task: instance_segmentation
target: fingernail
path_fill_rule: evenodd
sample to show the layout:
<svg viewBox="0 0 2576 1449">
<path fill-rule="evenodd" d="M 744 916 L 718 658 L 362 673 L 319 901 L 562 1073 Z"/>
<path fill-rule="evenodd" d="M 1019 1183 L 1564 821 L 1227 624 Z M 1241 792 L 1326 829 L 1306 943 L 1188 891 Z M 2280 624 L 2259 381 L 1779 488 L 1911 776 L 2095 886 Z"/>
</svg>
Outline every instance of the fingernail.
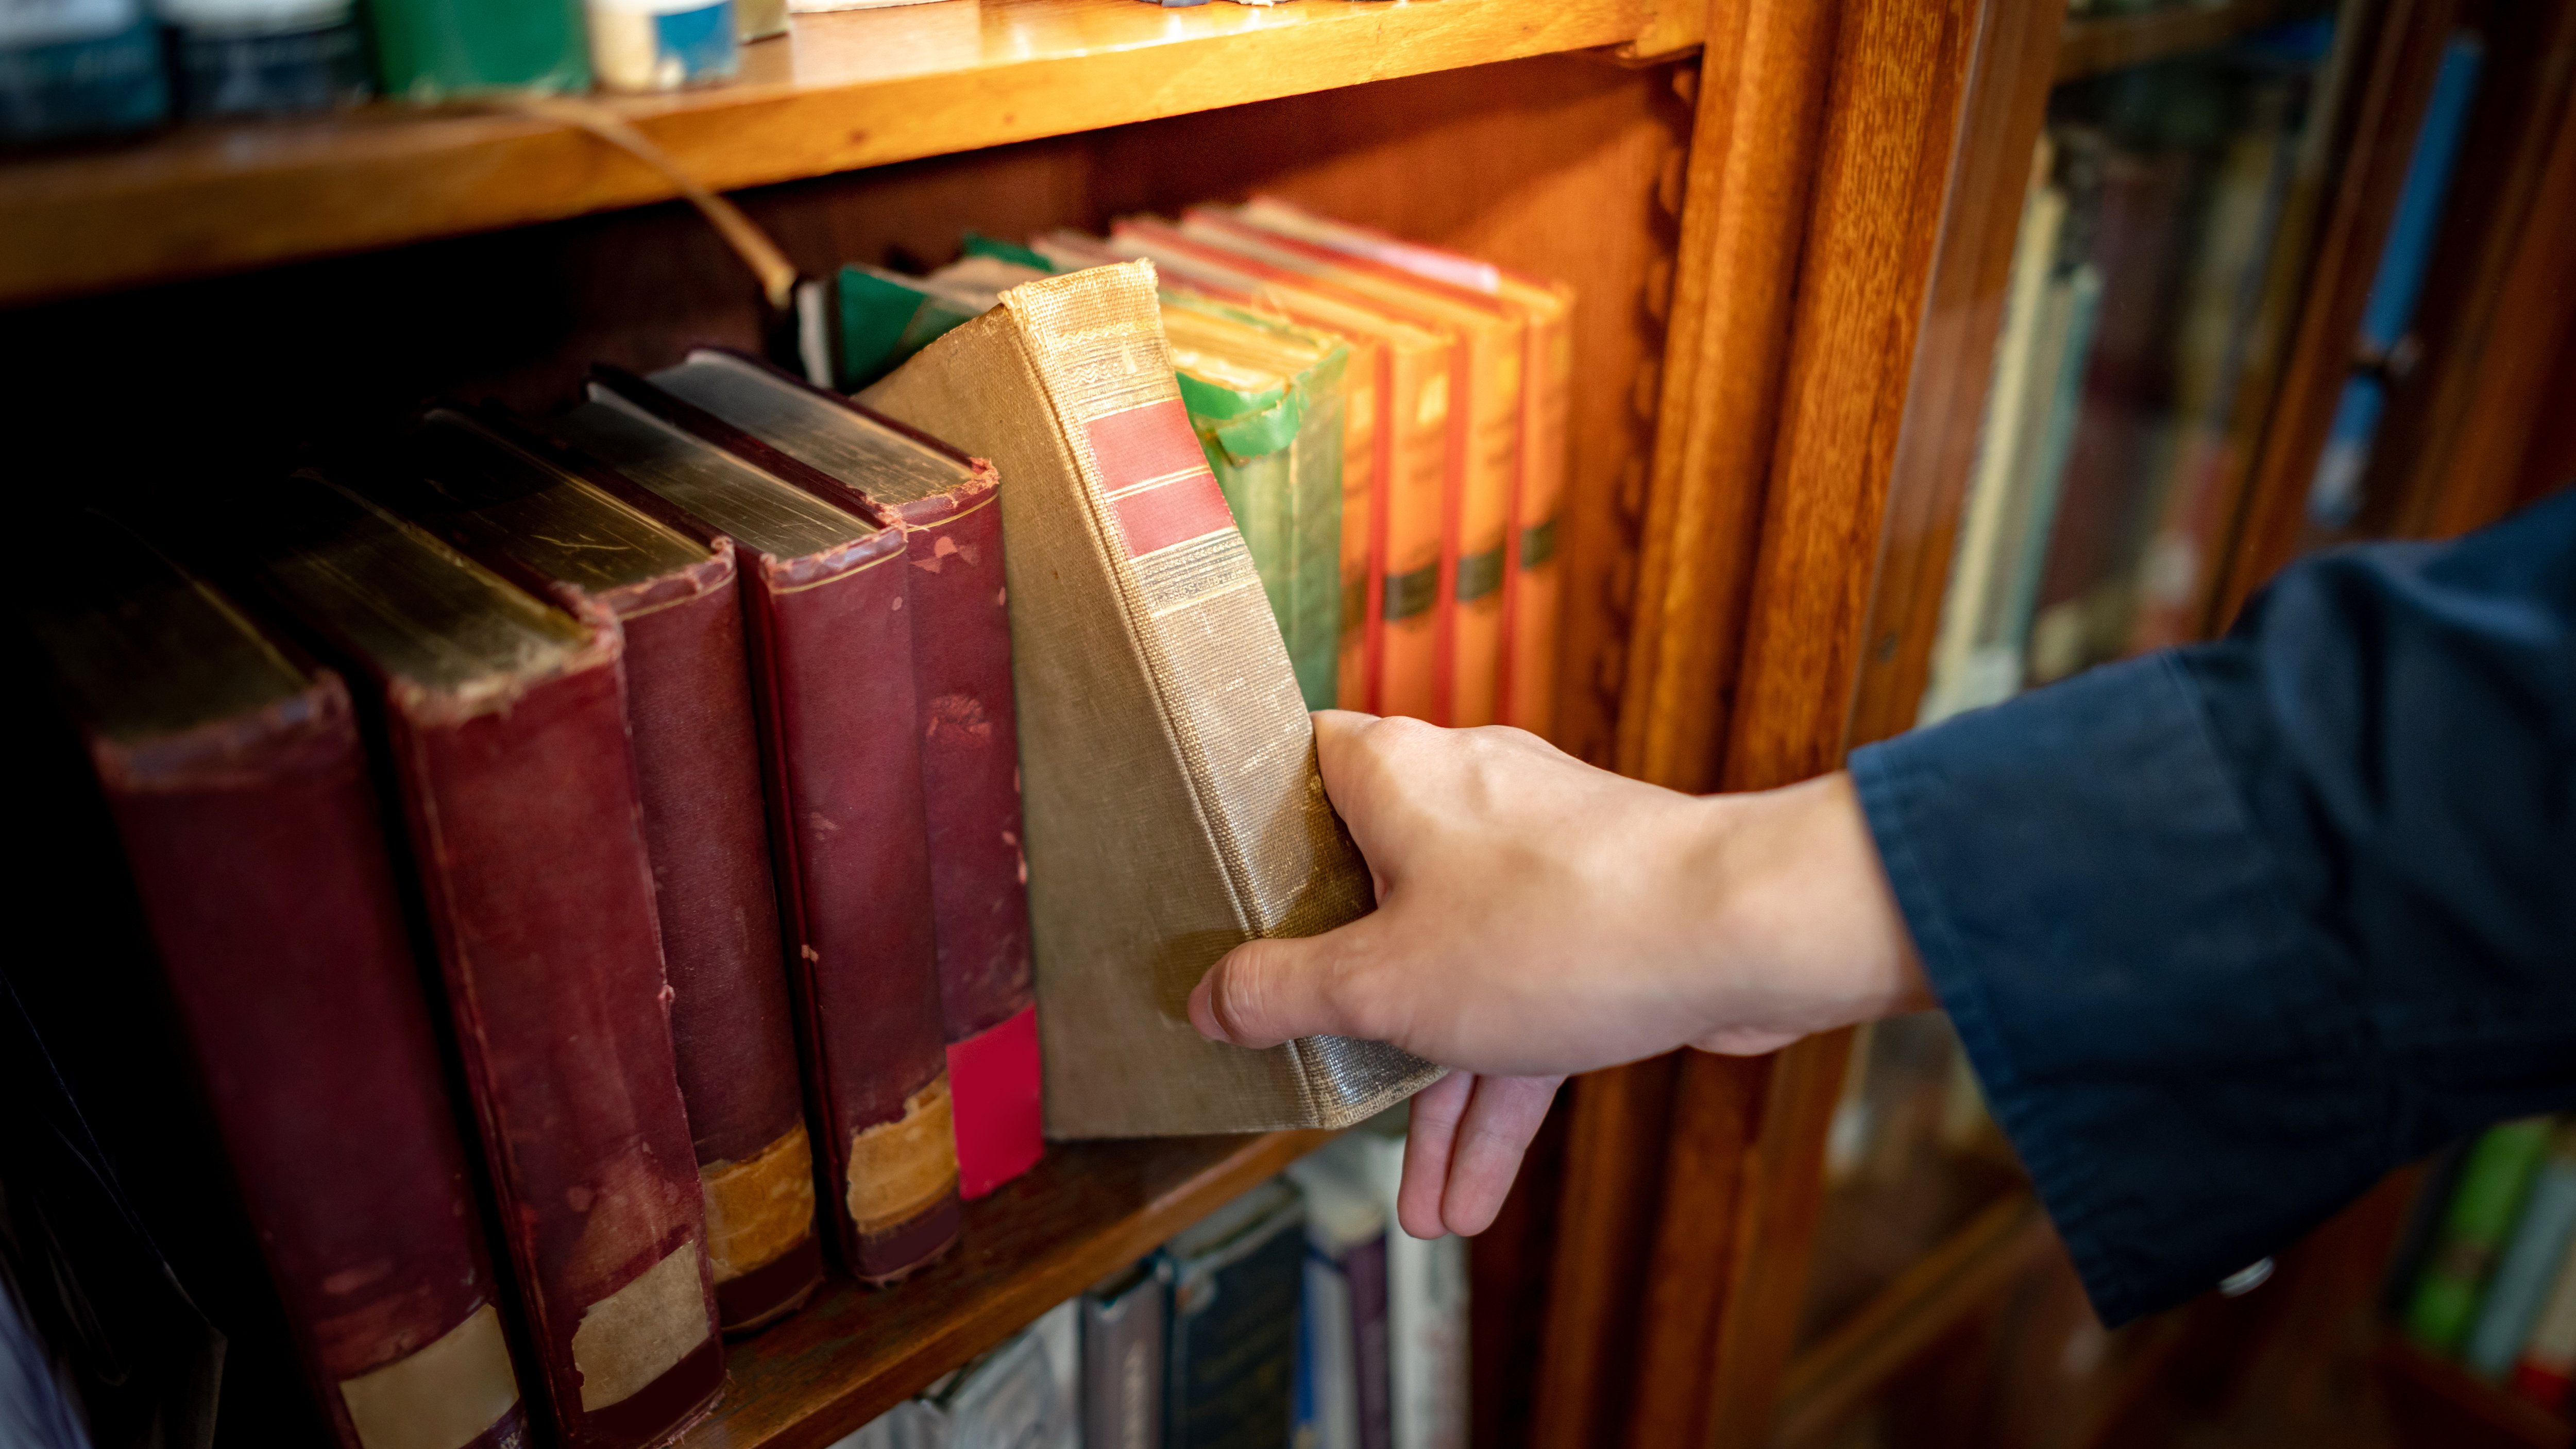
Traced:
<svg viewBox="0 0 2576 1449">
<path fill-rule="evenodd" d="M 1188 1000 L 1187 1013 L 1191 1024 L 1204 1037 L 1213 1041 L 1223 1042 L 1227 1040 L 1217 1023 L 1210 1004 L 1210 988 L 1204 978 L 1193 990 Z"/>
</svg>

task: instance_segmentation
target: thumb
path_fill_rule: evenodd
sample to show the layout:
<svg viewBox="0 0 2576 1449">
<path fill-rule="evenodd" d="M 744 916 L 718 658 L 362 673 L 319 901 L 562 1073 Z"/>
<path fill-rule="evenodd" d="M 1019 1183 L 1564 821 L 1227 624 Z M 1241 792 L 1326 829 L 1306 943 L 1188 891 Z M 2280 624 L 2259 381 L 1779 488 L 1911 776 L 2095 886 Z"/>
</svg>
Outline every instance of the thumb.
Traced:
<svg viewBox="0 0 2576 1449">
<path fill-rule="evenodd" d="M 1372 916 L 1316 937 L 1255 939 L 1237 946 L 1208 971 L 1192 992 L 1187 1006 L 1191 1022 L 1202 1035 L 1217 1041 L 1250 1048 L 1266 1048 L 1295 1037 L 1320 1034 L 1363 1035 L 1343 984 L 1346 973 L 1341 968 L 1352 936 L 1376 919 Z"/>
</svg>

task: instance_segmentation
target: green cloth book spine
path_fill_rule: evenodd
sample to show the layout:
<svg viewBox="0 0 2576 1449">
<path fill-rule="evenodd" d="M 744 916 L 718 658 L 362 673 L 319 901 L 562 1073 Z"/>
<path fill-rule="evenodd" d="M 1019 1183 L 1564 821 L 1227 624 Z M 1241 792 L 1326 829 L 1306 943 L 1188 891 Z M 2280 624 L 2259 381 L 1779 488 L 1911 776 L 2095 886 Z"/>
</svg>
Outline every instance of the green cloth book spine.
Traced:
<svg viewBox="0 0 2576 1449">
<path fill-rule="evenodd" d="M 1341 487 L 1347 347 L 1336 342 L 1324 356 L 1280 387 L 1245 392 L 1184 372 L 1177 377 L 1189 419 L 1252 554 L 1308 709 L 1332 708 L 1336 701 L 1342 592 L 1340 578 Z M 1266 330 L 1280 330 L 1275 321 L 1236 309 L 1166 294 L 1162 304 L 1204 311 Z"/>
<path fill-rule="evenodd" d="M 370 0 L 368 11 L 383 94 L 420 103 L 490 91 L 579 92 L 591 85 L 586 33 L 578 0 Z"/>
<path fill-rule="evenodd" d="M 854 392 L 877 381 L 944 333 L 974 318 L 981 310 L 938 292 L 917 279 L 858 264 L 843 265 L 835 280 L 835 386 L 842 392 Z"/>
<path fill-rule="evenodd" d="M 2496 1257 L 2515 1224 L 2549 1139 L 2551 1123 L 2545 1118 L 2508 1123 L 2490 1129 L 2470 1151 L 2434 1251 L 2419 1278 L 2405 1316 L 2406 1335 L 2421 1348 L 2446 1356 L 2453 1355 L 2472 1322 Z"/>
</svg>

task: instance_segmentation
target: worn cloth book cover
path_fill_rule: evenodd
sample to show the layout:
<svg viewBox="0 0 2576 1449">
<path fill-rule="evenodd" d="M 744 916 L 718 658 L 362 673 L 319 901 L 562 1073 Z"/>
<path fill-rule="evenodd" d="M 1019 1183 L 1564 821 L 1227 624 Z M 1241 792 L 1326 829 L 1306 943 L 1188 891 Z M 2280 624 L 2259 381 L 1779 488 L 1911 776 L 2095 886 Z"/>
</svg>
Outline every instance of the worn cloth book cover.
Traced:
<svg viewBox="0 0 2576 1449">
<path fill-rule="evenodd" d="M 1184 266 L 1158 262 L 1158 280 L 1165 300 L 1207 302 L 1344 346 L 1349 354 L 1342 373 L 1338 638 L 1335 653 L 1335 707 L 1373 711 L 1386 584 L 1376 563 L 1385 541 L 1379 528 L 1379 444 L 1388 407 L 1383 390 L 1389 370 L 1387 343 L 1367 329 L 1300 325 L 1255 296 L 1252 278 L 1231 286 Z M 1072 271 L 1125 259 L 1101 240 L 1059 230 L 1034 240 L 1029 252 L 1059 271 Z"/>
<path fill-rule="evenodd" d="M 1030 282 L 1003 294 L 1000 307 L 941 339 L 865 396 L 870 405 L 994 462 L 1010 483 L 1002 492 L 1048 1131 L 1062 1137 L 1126 1136 L 1344 1125 L 1407 1097 L 1438 1070 L 1385 1044 L 1316 1036 L 1258 1052 L 1207 1042 L 1186 1019 L 1188 992 L 1225 950 L 1255 936 L 1313 934 L 1355 918 L 1371 906 L 1366 868 L 1323 794 L 1308 716 L 1249 555 L 1188 424 L 1162 334 L 1150 264 L 1124 264 Z"/>
<path fill-rule="evenodd" d="M 1252 225 L 1391 266 L 1432 283 L 1499 300 L 1519 315 L 1525 325 L 1519 445 L 1512 493 L 1509 550 L 1502 587 L 1504 649 L 1497 690 L 1497 721 L 1548 736 L 1553 728 L 1563 569 L 1557 558 L 1558 519 L 1569 465 L 1575 291 L 1568 283 L 1522 274 L 1475 257 L 1414 243 L 1307 211 L 1277 197 L 1257 196 L 1231 214 Z"/>
<path fill-rule="evenodd" d="M 624 638 L 628 718 L 669 983 L 673 1047 L 707 1209 L 707 1245 L 723 1327 L 744 1332 L 792 1311 L 819 1284 L 822 1270 L 808 1140 L 777 910 L 733 546 L 615 474 L 587 467 L 495 408 L 431 410 L 411 439 L 400 464 L 373 481 L 371 494 L 472 556 L 578 608 L 588 599 L 617 617 Z"/>
<path fill-rule="evenodd" d="M 1175 1237 L 1162 1250 L 1171 1296 L 1166 1357 L 1163 1441 L 1166 1449 L 1271 1449 L 1288 1441 L 1292 1423 L 1292 1382 L 1305 1257 L 1304 1212 L 1301 1196 L 1283 1179 L 1273 1178 L 1254 1187 Z"/>
<path fill-rule="evenodd" d="M 1448 327 L 1457 337 L 1458 406 L 1450 412 L 1452 470 L 1444 502 L 1442 593 L 1453 605 L 1438 646 L 1443 687 L 1435 702 L 1434 723 L 1469 727 L 1497 722 L 1505 655 L 1503 626 L 1514 490 L 1519 476 L 1528 322 L 1519 310 L 1496 299 L 1425 280 L 1403 269 L 1263 229 L 1217 208 L 1193 207 L 1183 214 L 1183 235 L 1279 268 L 1339 286 L 1407 318 Z"/>
<path fill-rule="evenodd" d="M 1204 300 L 1165 296 L 1161 310 L 1181 392 L 1194 431 L 1251 551 L 1309 709 L 1335 707 L 1340 628 L 1341 461 L 1347 348 L 1336 339 L 1277 324 Z"/>
<path fill-rule="evenodd" d="M 313 475 L 298 475 L 229 499 L 240 573 L 301 624 L 316 647 L 368 682 L 409 833 L 409 863 L 445 987 L 451 1041 L 469 1090 L 530 1349 L 559 1442 L 585 1449 L 655 1444 L 711 1406 L 724 1378 L 697 1172 L 676 1075 L 657 917 L 626 722 L 620 635 L 604 611 L 580 618 L 549 607 L 391 514 Z"/>
<path fill-rule="evenodd" d="M 1032 983 L 1017 731 L 1003 557 L 1001 482 L 992 470 L 934 441 L 737 354 L 701 348 L 653 381 L 774 451 L 779 475 L 898 531 L 906 548 L 907 601 L 940 1002 L 954 1110 L 961 1193 L 970 1198 L 986 1194 L 1033 1166 L 1042 1151 L 1039 1034 Z"/>
<path fill-rule="evenodd" d="M 1411 320 L 1381 303 L 1299 272 L 1215 247 L 1162 222 L 1128 217 L 1114 224 L 1108 245 L 1121 256 L 1148 258 L 1182 284 L 1226 286 L 1248 295 L 1254 307 L 1303 325 L 1377 341 L 1383 349 L 1374 479 L 1381 480 L 1370 509 L 1373 605 L 1368 616 L 1369 686 L 1363 709 L 1433 720 L 1441 702 L 1443 617 L 1455 612 L 1454 598 L 1442 589 L 1449 498 L 1460 451 L 1453 433 L 1451 399 L 1463 396 L 1458 335 L 1450 327 Z"/>
<path fill-rule="evenodd" d="M 65 569 L 26 614 L 30 633 L 90 759 L 139 899 L 174 1015 L 311 1395 L 333 1442 L 350 1449 L 396 1443 L 496 1449 L 521 1443 L 526 1425 L 464 1149 L 448 1101 L 351 701 L 339 678 L 272 640 L 212 589 L 128 537 L 112 568 Z M 40 1233 L 37 1203 L 17 1203 L 17 1232 Z M 202 1180 L 187 1212 L 205 1220 Z"/>
<path fill-rule="evenodd" d="M 600 367 L 585 402 L 549 424 L 565 440 L 733 541 L 740 562 L 777 877 L 809 1099 L 839 1251 L 854 1277 L 888 1282 L 928 1262 L 955 1241 L 959 1224 L 952 1090 L 943 1048 L 903 534 L 783 479 L 803 466 L 705 411 L 641 379 Z"/>
</svg>

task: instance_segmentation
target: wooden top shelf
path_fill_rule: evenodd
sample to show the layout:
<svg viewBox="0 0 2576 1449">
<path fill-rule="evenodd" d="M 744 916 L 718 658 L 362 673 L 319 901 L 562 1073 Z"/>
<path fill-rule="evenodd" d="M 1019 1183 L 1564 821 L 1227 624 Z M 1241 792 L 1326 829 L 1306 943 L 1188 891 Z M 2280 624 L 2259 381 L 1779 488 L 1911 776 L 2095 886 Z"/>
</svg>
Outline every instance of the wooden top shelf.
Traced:
<svg viewBox="0 0 2576 1449">
<path fill-rule="evenodd" d="M 1654 31 L 1654 0 L 1321 0 L 1259 8 L 1229 3 L 1170 10 L 1126 0 L 940 0 L 892 8 L 799 16 L 790 36 L 746 46 L 742 79 L 719 88 L 656 97 L 600 98 L 707 187 L 729 190 L 1392 78 L 1541 54 L 1632 43 Z M 514 112 L 501 102 L 424 111 L 385 103 L 321 117 L 184 126 L 133 144 L 0 163 L 0 306 L 555 219 L 669 199 L 678 193 L 658 172 L 576 128 Z"/>
<path fill-rule="evenodd" d="M 1334 1135 L 1327 1132 L 1280 1132 L 1245 1136 L 1054 1144 L 1036 1169 L 986 1199 L 968 1204 L 959 1245 L 929 1269 L 889 1289 L 873 1290 L 834 1278 L 801 1313 L 728 1349 L 728 1384 L 718 1410 L 681 1439 L 676 1449 L 819 1449 L 857 1428 L 1158 1244 Z"/>
<path fill-rule="evenodd" d="M 2218 3 L 2188 4 L 2136 14 L 2072 18 L 2066 22 L 2054 78 L 2062 82 L 2212 48 L 2314 7 L 2287 0 L 2222 0 Z"/>
</svg>

